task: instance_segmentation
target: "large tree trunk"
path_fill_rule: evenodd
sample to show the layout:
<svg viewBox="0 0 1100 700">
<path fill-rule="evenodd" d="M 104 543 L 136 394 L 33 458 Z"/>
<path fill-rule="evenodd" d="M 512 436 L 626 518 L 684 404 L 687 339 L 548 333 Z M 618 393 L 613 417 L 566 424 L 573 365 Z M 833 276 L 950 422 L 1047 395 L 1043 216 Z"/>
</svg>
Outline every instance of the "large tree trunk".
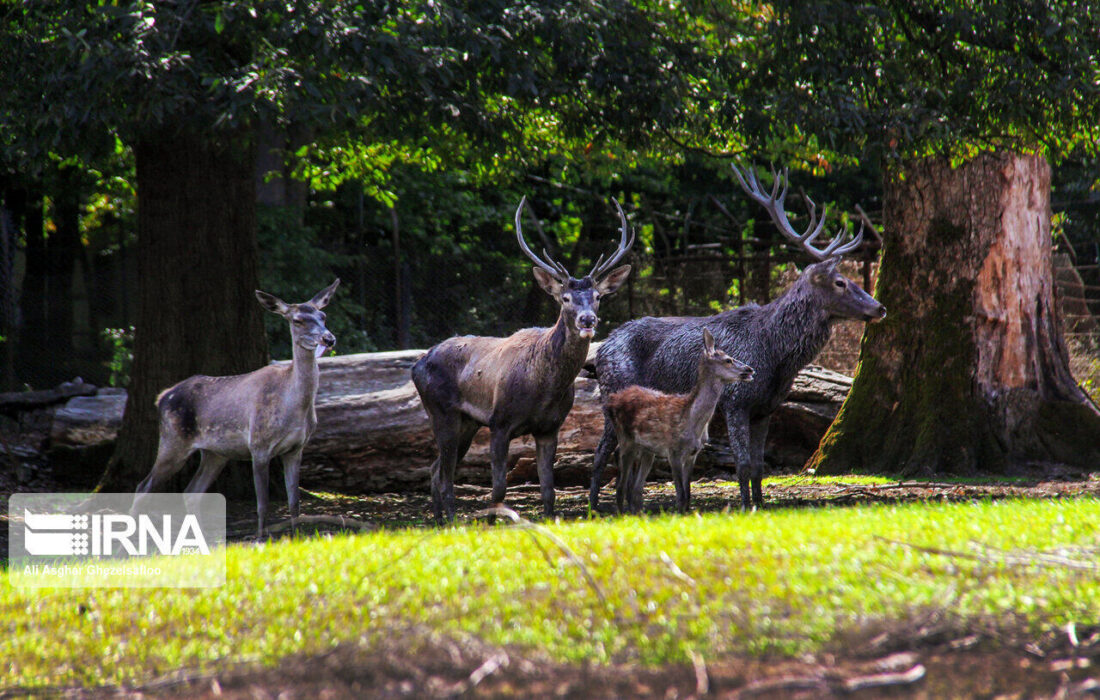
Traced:
<svg viewBox="0 0 1100 700">
<path fill-rule="evenodd" d="M 25 271 L 20 298 L 22 321 L 17 337 L 16 372 L 20 383 L 26 383 L 35 388 L 50 386 L 49 378 L 42 375 L 43 358 L 49 355 L 47 337 L 48 270 L 47 249 L 44 226 L 43 198 L 40 190 L 24 193 L 25 213 L 23 223 L 25 242 Z"/>
<path fill-rule="evenodd" d="M 913 474 L 999 472 L 1033 463 L 1056 463 L 1094 469 L 1100 462 L 1100 414 L 1071 376 L 1054 294 L 1050 237 L 1050 168 L 1042 157 L 988 152 L 957 168 L 941 157 L 906 164 L 904 171 L 887 175 L 885 206 L 885 247 L 877 293 L 890 312 L 886 320 L 868 327 L 853 387 L 841 411 L 808 464 L 822 472 L 867 471 Z"/>
<path fill-rule="evenodd" d="M 268 356 L 260 309 L 254 295 L 257 284 L 256 205 L 254 144 L 250 134 L 231 134 L 220 140 L 167 130 L 139 141 L 135 149 L 139 200 L 137 262 L 140 285 L 129 397 L 115 455 L 103 479 L 102 488 L 129 490 L 151 469 L 159 437 L 155 397 L 163 389 L 193 374 L 228 375 L 252 371 L 266 364 Z"/>
</svg>

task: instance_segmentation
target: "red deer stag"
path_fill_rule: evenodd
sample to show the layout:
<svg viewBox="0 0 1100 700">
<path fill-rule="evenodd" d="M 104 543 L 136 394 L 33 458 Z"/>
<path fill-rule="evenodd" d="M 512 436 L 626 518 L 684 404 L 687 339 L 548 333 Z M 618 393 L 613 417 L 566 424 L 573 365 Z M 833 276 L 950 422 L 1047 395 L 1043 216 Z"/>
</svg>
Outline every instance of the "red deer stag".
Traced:
<svg viewBox="0 0 1100 700">
<path fill-rule="evenodd" d="M 748 362 L 757 373 L 754 382 L 726 385 L 718 405 L 725 419 L 736 463 L 742 509 L 763 505 L 762 478 L 764 467 L 764 449 L 770 418 L 789 393 L 797 373 L 823 349 L 837 321 L 851 319 L 873 322 L 885 318 L 886 308 L 836 269 L 840 256 L 856 249 L 862 241 L 862 231 L 850 240 L 841 232 L 824 248 L 815 247 L 812 242 L 824 231 L 825 213 L 819 220 L 811 201 L 809 227 L 803 232 L 796 231 L 783 208 L 788 189 L 786 172 L 773 174 L 773 185 L 769 193 L 751 169 L 740 170 L 735 166 L 733 171 L 746 194 L 764 208 L 781 233 L 817 262 L 807 266 L 794 284 L 781 297 L 763 306 L 751 304 L 707 317 L 638 318 L 618 327 L 598 349 L 595 366 L 602 396 L 607 397 L 628 386 L 640 385 L 668 392 L 687 392 L 695 379 L 700 328 L 710 328 L 718 347 Z M 605 407 L 605 429 L 595 454 L 589 507 L 597 509 L 602 471 L 618 441 Z"/>
<path fill-rule="evenodd" d="M 600 257 L 590 274 L 577 279 L 544 252 L 547 262 L 533 253 L 524 240 L 520 219 L 527 203 L 524 197 L 515 212 L 515 231 L 520 248 L 536 264 L 532 271 L 540 287 L 561 305 L 557 321 L 551 328 L 525 328 L 506 338 L 466 336 L 449 338 L 433 347 L 412 367 L 412 378 L 428 414 L 440 455 L 431 465 L 431 489 L 435 518 L 440 522 L 454 520 L 454 476 L 457 463 L 463 458 L 480 426 L 489 426 L 493 504 L 503 503 L 506 493 L 506 462 L 510 440 L 525 434 L 533 435 L 536 445 L 536 463 L 545 515 L 552 516 L 554 503 L 553 470 L 558 432 L 574 402 L 574 381 L 585 361 L 598 320 L 597 313 L 601 298 L 616 291 L 626 280 L 631 266 L 612 267 L 628 252 L 634 240 L 622 207 L 615 203 L 621 223 L 619 248 L 607 261 Z"/>
</svg>

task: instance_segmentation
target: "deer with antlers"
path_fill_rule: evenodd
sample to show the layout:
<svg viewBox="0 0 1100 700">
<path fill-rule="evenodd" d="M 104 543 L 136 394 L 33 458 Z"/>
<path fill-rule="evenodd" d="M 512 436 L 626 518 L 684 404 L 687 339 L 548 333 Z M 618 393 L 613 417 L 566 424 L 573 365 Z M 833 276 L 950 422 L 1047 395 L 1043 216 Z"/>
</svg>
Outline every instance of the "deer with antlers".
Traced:
<svg viewBox="0 0 1100 700">
<path fill-rule="evenodd" d="M 595 369 L 602 397 L 609 397 L 629 386 L 637 385 L 671 393 L 687 393 L 696 381 L 700 353 L 699 334 L 704 327 L 713 334 L 716 346 L 750 365 L 756 373 L 752 383 L 734 383 L 725 387 L 717 406 L 724 416 L 737 470 L 742 510 L 761 505 L 765 440 L 771 415 L 787 397 L 797 373 L 815 358 L 827 342 L 835 322 L 844 318 L 875 322 L 885 317 L 887 309 L 859 286 L 836 271 L 841 256 L 856 249 L 862 243 L 862 228 L 851 241 L 841 232 L 824 249 L 812 244 L 823 231 L 828 211 L 818 220 L 814 203 L 807 198 L 811 220 L 805 232 L 796 231 L 783 208 L 788 189 L 786 170 L 780 175 L 773 170 L 773 187 L 766 191 L 752 170 L 734 167 L 734 173 L 747 195 L 763 206 L 782 234 L 815 260 L 781 297 L 763 306 L 751 304 L 707 317 L 638 318 L 616 329 L 597 351 Z M 612 418 L 605 403 L 605 427 L 595 455 L 590 494 L 590 507 L 597 510 L 602 472 L 618 442 Z"/>
<path fill-rule="evenodd" d="M 454 521 L 454 475 L 456 467 L 467 451 L 478 428 L 489 426 L 493 505 L 504 503 L 506 492 L 506 463 L 510 441 L 519 436 L 531 434 L 536 442 L 536 464 L 545 515 L 552 516 L 554 504 L 553 467 L 559 430 L 574 402 L 574 381 L 584 364 L 598 320 L 597 313 L 601 298 L 618 290 L 630 274 L 630 265 L 614 267 L 631 248 L 634 239 L 622 208 L 615 202 L 621 224 L 619 247 L 609 259 L 599 258 L 590 274 L 577 279 L 544 251 L 545 261 L 532 252 L 525 241 L 520 220 L 527 202 L 524 196 L 515 213 L 515 229 L 519 247 L 534 263 L 533 273 L 539 286 L 560 305 L 557 321 L 551 328 L 527 328 L 506 338 L 466 336 L 450 338 L 431 348 L 412 368 L 412 378 L 430 419 L 440 456 L 431 465 L 431 488 L 433 508 L 437 521 Z"/>
</svg>

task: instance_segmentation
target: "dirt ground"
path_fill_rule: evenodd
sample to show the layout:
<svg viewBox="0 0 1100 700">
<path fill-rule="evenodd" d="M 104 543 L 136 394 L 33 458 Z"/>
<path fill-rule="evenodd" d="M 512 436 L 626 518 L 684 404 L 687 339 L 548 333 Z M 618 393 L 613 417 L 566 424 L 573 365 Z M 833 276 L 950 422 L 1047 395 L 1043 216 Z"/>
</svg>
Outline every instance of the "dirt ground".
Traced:
<svg viewBox="0 0 1100 700">
<path fill-rule="evenodd" d="M 949 698 L 1067 698 L 1100 696 L 1100 626 L 1087 641 L 1047 640 L 1045 645 L 1012 643 L 970 635 L 950 639 L 913 636 L 919 629 L 894 631 L 876 656 L 829 654 L 799 659 L 734 658 L 710 659 L 695 657 L 692 663 L 655 669 L 632 666 L 568 666 L 526 657 L 510 650 L 412 632 L 392 635 L 388 648 L 366 650 L 347 644 L 323 655 L 283 659 L 275 669 L 238 668 L 199 676 L 177 674 L 122 693 L 174 697 L 225 698 L 435 698 L 458 697 L 495 698 L 763 698 L 886 697 L 930 699 Z"/>
<path fill-rule="evenodd" d="M 992 479 L 975 479 L 966 483 L 926 481 L 903 481 L 880 486 L 867 486 L 841 483 L 823 484 L 796 475 L 779 482 L 764 479 L 765 508 L 838 507 L 875 503 L 893 503 L 930 500 L 956 502 L 980 499 L 1025 498 L 1058 498 L 1080 496 L 1100 496 L 1100 472 L 1087 477 Z M 433 524 L 428 492 L 356 496 L 307 492 L 302 497 L 302 514 L 350 518 L 373 527 L 421 527 Z M 737 482 L 726 480 L 700 480 L 692 484 L 692 508 L 699 512 L 719 512 L 740 507 Z M 469 522 L 490 505 L 490 490 L 485 487 L 458 484 L 456 488 L 456 520 Z M 529 520 L 543 520 L 539 487 L 533 483 L 508 487 L 507 505 Z M 587 488 L 556 488 L 555 510 L 557 519 L 570 520 L 589 517 Z M 255 532 L 254 501 L 229 504 L 229 537 L 245 539 Z M 675 511 L 674 489 L 670 482 L 651 481 L 646 487 L 645 510 L 650 514 Z M 601 509 L 613 507 L 614 483 L 601 490 Z M 286 519 L 287 511 L 276 502 L 273 518 Z"/>
<path fill-rule="evenodd" d="M 690 664 L 655 669 L 632 666 L 572 666 L 527 656 L 516 650 L 487 647 L 476 640 L 443 639 L 428 630 L 394 631 L 388 647 L 367 649 L 345 644 L 324 655 L 283 659 L 274 668 L 228 667 L 214 673 L 193 674 L 183 670 L 140 687 L 83 689 L 79 695 L 255 698 L 466 697 L 491 698 L 687 698 L 691 697 L 750 698 L 894 697 L 915 698 L 1045 698 L 1100 697 L 1100 618 L 1093 624 L 1041 638 L 995 636 L 933 622 L 908 623 L 837 647 L 830 653 L 796 659 L 764 659 L 751 657 L 697 658 Z M 911 481 L 872 487 L 841 483 L 825 485 L 797 477 L 764 483 L 766 508 L 849 507 L 869 503 L 1021 497 L 1032 498 L 1100 497 L 1100 474 L 1077 478 L 989 479 L 962 483 Z M 351 496 L 305 492 L 301 512 L 319 521 L 302 527 L 331 533 L 341 518 L 355 527 L 432 527 L 428 493 Z M 693 507 L 700 512 L 722 511 L 738 504 L 736 482 L 713 480 L 693 483 Z M 229 503 L 229 539 L 247 542 L 255 533 L 254 501 Z M 528 519 L 541 520 L 540 492 L 535 484 L 509 487 L 508 505 Z M 557 490 L 557 516 L 563 520 L 588 518 L 586 488 L 565 488 Z M 490 504 L 488 488 L 456 486 L 459 521 L 469 521 Z M 672 511 L 675 494 L 670 483 L 653 482 L 646 489 L 647 512 Z M 276 529 L 287 522 L 285 505 L 275 504 Z M 613 502 L 613 488 L 604 487 L 602 502 Z M 8 495 L 11 484 L 0 479 L 0 494 Z M 0 697 L 7 697 L 18 689 L 0 689 Z"/>
</svg>

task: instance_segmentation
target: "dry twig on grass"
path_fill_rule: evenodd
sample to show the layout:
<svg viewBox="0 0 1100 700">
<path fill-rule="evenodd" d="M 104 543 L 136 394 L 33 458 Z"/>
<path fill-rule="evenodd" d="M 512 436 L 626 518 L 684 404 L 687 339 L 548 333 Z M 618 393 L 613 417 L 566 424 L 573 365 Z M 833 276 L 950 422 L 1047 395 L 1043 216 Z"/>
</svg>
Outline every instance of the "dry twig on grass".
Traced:
<svg viewBox="0 0 1100 700">
<path fill-rule="evenodd" d="M 498 504 L 491 508 L 480 511 L 475 515 L 482 517 L 493 515 L 507 517 L 517 526 L 528 531 L 532 538 L 541 549 L 541 545 L 534 536 L 535 533 L 541 534 L 551 541 L 576 565 L 600 600 L 604 605 L 608 605 L 608 601 L 603 591 L 581 558 L 557 536 L 546 528 L 542 526 L 525 519 L 512 509 L 500 504 Z"/>
<path fill-rule="evenodd" d="M 876 535 L 875 539 L 927 553 L 985 563 L 1019 567 L 1036 566 L 1052 568 L 1063 568 L 1100 573 L 1100 563 L 1097 559 L 1100 550 L 1092 548 L 1075 548 L 1075 552 L 1085 556 L 1091 555 L 1091 559 L 1076 559 L 1063 554 L 1043 552 L 1005 550 L 975 542 L 970 543 L 975 552 L 965 552 L 921 545 L 886 538 Z"/>
<path fill-rule="evenodd" d="M 372 531 L 377 529 L 377 525 L 363 521 L 344 516 L 316 515 L 305 515 L 279 522 L 266 528 L 269 534 L 273 534 L 294 528 L 299 525 L 330 525 L 346 529 L 357 529 L 361 531 Z"/>
<path fill-rule="evenodd" d="M 926 668 L 921 664 L 917 663 L 907 670 L 902 672 L 872 674 L 841 679 L 830 678 L 824 671 L 812 676 L 773 679 L 751 683 L 735 691 L 730 697 L 735 698 L 743 698 L 766 694 L 811 690 L 823 694 L 828 692 L 851 693 L 869 689 L 911 685 L 923 679 L 926 674 Z"/>
<path fill-rule="evenodd" d="M 693 650 L 689 650 L 689 655 L 694 669 L 696 680 L 696 686 L 695 697 L 703 697 L 709 693 L 710 686 L 709 677 L 705 661 L 702 655 Z"/>
</svg>

